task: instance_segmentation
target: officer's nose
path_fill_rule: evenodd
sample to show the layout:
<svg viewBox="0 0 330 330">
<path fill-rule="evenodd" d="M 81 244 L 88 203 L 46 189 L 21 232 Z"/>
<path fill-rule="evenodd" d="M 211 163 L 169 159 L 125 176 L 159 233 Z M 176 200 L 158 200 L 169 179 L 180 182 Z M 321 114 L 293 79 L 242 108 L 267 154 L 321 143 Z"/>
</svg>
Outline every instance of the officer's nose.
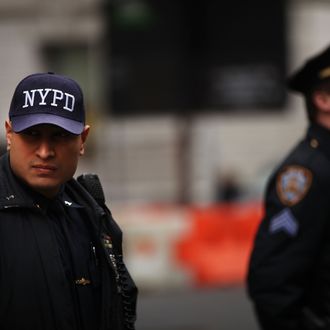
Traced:
<svg viewBox="0 0 330 330">
<path fill-rule="evenodd" d="M 42 139 L 39 144 L 36 152 L 38 157 L 42 159 L 46 159 L 52 157 L 54 157 L 55 153 L 54 146 L 48 139 Z"/>
</svg>

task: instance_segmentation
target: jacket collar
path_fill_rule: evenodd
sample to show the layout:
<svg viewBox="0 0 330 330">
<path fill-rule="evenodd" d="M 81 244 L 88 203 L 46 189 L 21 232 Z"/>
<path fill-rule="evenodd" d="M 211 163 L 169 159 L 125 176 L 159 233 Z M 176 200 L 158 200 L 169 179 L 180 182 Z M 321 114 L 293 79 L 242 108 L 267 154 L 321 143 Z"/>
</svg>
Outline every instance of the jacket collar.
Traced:
<svg viewBox="0 0 330 330">
<path fill-rule="evenodd" d="M 12 171 L 10 167 L 9 159 L 9 155 L 10 154 L 6 153 L 0 157 L 0 208 L 19 207 L 33 207 L 34 205 L 33 200 L 29 194 L 24 190 L 23 186 L 15 176 Z"/>
</svg>

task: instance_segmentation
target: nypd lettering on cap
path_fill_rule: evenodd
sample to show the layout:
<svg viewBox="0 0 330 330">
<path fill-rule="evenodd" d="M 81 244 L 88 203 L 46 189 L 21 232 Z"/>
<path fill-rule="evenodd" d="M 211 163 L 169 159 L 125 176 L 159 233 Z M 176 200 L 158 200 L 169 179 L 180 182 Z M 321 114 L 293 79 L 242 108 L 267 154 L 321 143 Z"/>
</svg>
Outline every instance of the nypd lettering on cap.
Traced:
<svg viewBox="0 0 330 330">
<path fill-rule="evenodd" d="M 14 132 L 18 133 L 32 126 L 42 124 L 49 124 L 56 125 L 74 134 L 81 134 L 85 126 L 85 111 L 82 91 L 78 83 L 72 79 L 68 77 L 52 73 L 38 73 L 27 76 L 20 81 L 15 90 L 11 103 L 9 113 L 9 117 L 11 121 Z"/>
<path fill-rule="evenodd" d="M 25 108 L 34 107 L 36 104 L 42 106 L 59 107 L 59 101 L 63 101 L 60 106 L 65 110 L 72 112 L 74 110 L 75 100 L 74 95 L 68 93 L 61 90 L 55 89 L 46 88 L 44 89 L 40 89 L 24 90 L 23 93 L 25 97 L 24 103 L 21 108 Z"/>
</svg>

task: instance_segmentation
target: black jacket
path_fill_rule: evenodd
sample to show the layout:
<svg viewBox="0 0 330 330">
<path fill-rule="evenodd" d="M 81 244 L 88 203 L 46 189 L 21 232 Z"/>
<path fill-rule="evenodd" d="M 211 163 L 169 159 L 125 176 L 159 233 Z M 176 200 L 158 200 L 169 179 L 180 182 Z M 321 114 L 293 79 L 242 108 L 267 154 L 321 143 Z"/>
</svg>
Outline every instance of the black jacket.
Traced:
<svg viewBox="0 0 330 330">
<path fill-rule="evenodd" d="M 54 236 L 44 211 L 36 202 L 12 173 L 9 166 L 8 155 L 3 155 L 0 160 L 0 329 L 7 330 L 81 330 L 75 323 L 72 306 L 70 306 L 70 293 L 56 246 Z M 84 206 L 84 215 L 89 223 L 91 234 L 95 239 L 99 256 L 99 264 L 101 276 L 101 291 L 100 330 L 119 330 L 134 329 L 136 314 L 136 307 L 137 289 L 123 262 L 122 255 L 122 233 L 106 207 L 100 207 L 91 196 L 76 180 L 72 179 L 65 186 L 65 194 L 74 202 Z M 112 247 L 107 244 L 110 236 L 112 240 Z"/>
<path fill-rule="evenodd" d="M 251 257 L 248 275 L 248 288 L 249 294 L 254 303 L 257 315 L 262 329 L 266 330 L 277 329 L 285 330 L 318 329 L 330 329 L 330 131 L 313 123 L 309 128 L 306 136 L 292 151 L 271 177 L 267 187 L 265 201 L 265 214 L 256 236 L 254 248 Z"/>
</svg>

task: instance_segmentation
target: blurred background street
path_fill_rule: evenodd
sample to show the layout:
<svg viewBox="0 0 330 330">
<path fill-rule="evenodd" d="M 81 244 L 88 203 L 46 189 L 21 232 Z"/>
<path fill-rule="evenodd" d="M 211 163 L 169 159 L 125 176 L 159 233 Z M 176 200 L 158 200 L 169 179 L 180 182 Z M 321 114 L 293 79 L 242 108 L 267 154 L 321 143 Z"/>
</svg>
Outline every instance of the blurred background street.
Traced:
<svg viewBox="0 0 330 330">
<path fill-rule="evenodd" d="M 199 289 L 189 290 L 181 290 L 144 294 L 140 295 L 140 300 L 138 314 L 137 330 L 237 330 L 258 330 L 250 304 L 247 300 L 244 288 L 241 286 L 234 286 L 236 287 Z"/>
<path fill-rule="evenodd" d="M 80 83 L 86 97 L 87 122 L 91 125 L 91 133 L 77 173 L 90 172 L 97 173 L 102 181 L 108 205 L 124 233 L 125 262 L 140 289 L 137 330 L 257 330 L 251 304 L 246 297 L 244 282 L 255 231 L 262 216 L 262 197 L 268 176 L 285 154 L 302 136 L 307 123 L 301 97 L 287 93 L 285 78 L 309 57 L 330 44 L 330 0 L 223 1 L 149 0 L 1 0 L 0 5 L 0 109 L 0 123 L 6 120 L 13 89 L 21 78 L 34 72 L 51 71 L 70 76 Z M 6 149 L 4 129 L 0 133 L 0 150 Z"/>
</svg>

